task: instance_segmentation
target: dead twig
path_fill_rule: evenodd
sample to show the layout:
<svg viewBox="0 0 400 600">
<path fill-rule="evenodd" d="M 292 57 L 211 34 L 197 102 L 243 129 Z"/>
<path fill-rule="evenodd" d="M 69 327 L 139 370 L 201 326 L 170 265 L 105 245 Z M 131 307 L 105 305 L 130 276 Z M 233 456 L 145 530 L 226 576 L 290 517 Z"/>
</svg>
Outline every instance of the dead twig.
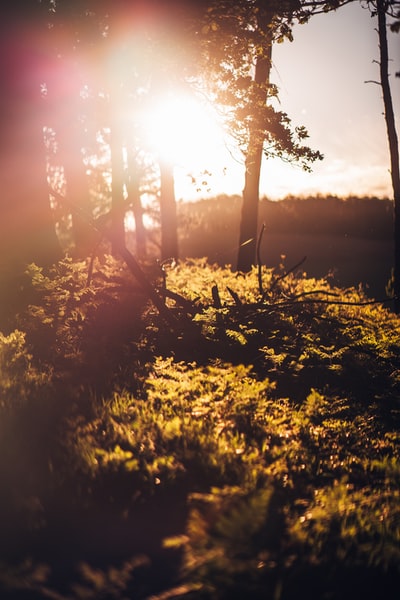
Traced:
<svg viewBox="0 0 400 600">
<path fill-rule="evenodd" d="M 235 303 L 235 305 L 239 307 L 243 306 L 243 304 L 237 293 L 228 286 L 227 285 L 227 290 L 233 299 Z"/>
<path fill-rule="evenodd" d="M 275 278 L 273 282 L 271 284 L 270 288 L 263 293 L 261 301 L 263 302 L 265 299 L 268 293 L 272 292 L 273 290 L 279 282 L 286 278 L 289 274 L 293 272 L 298 268 L 306 261 L 307 257 L 305 255 L 301 260 L 288 270 L 282 275 Z"/>
<path fill-rule="evenodd" d="M 213 304 L 214 308 L 219 309 L 223 308 L 222 307 L 222 305 L 219 293 L 218 287 L 217 285 L 213 285 L 211 289 L 213 301 Z"/>
<path fill-rule="evenodd" d="M 260 232 L 257 243 L 256 252 L 257 262 L 258 274 L 258 278 L 259 292 L 262 297 L 264 294 L 262 278 L 262 271 L 261 254 L 260 249 L 261 251 L 261 244 L 263 236 L 265 229 L 265 223 L 263 223 Z"/>
</svg>

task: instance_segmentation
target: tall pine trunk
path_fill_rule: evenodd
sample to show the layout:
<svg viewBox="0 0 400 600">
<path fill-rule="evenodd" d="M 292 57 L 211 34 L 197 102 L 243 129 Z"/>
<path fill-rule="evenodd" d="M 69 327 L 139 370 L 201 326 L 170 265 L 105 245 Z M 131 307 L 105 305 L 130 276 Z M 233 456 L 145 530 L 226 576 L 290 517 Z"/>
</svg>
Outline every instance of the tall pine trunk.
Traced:
<svg viewBox="0 0 400 600">
<path fill-rule="evenodd" d="M 0 25 L 0 84 L 2 92 L 0 98 L 0 287 L 1 318 L 8 303 L 15 312 L 23 290 L 18 281 L 28 263 L 35 262 L 41 266 L 49 266 L 61 257 L 61 249 L 56 233 L 50 201 L 47 180 L 43 134 L 44 112 L 40 89 L 47 56 L 43 49 L 42 31 L 31 22 L 19 21 L 20 15 L 15 13 L 14 19 L 8 20 L 3 19 Z"/>
<path fill-rule="evenodd" d="M 390 156 L 390 167 L 393 192 L 394 210 L 394 297 L 394 309 L 396 313 L 400 313 L 400 178 L 399 155 L 398 139 L 396 131 L 394 112 L 389 81 L 388 64 L 389 61 L 386 25 L 386 9 L 388 3 L 384 0 L 377 0 L 378 24 L 378 29 L 380 53 L 380 81 L 382 89 L 385 116 Z"/>
<path fill-rule="evenodd" d="M 56 132 L 57 150 L 57 156 L 63 168 L 66 181 L 66 200 L 65 207 L 70 210 L 72 217 L 72 232 L 75 249 L 75 257 L 86 257 L 92 252 L 95 241 L 94 231 L 87 221 L 92 218 L 90 200 L 89 182 L 83 158 L 82 150 L 87 144 L 85 125 L 82 119 L 86 109 L 81 93 L 85 82 L 82 65 L 71 49 L 65 44 L 62 55 L 58 56 L 59 51 L 54 40 L 52 40 L 55 47 L 51 49 L 53 56 L 46 82 L 46 103 L 48 107 L 47 122 Z"/>
<path fill-rule="evenodd" d="M 111 226 L 112 254 L 115 256 L 119 255 L 120 248 L 125 246 L 125 226 L 124 222 L 125 214 L 124 189 L 124 181 L 123 142 L 120 129 L 120 124 L 117 116 L 113 120 L 111 130 L 111 157 L 112 179 L 112 194 L 111 217 Z M 113 106 L 112 110 L 116 110 Z"/>
<path fill-rule="evenodd" d="M 146 246 L 146 231 L 143 220 L 143 209 L 140 196 L 139 176 L 137 162 L 133 151 L 129 149 L 127 159 L 128 163 L 127 184 L 128 200 L 132 208 L 133 214 L 134 214 L 135 224 L 136 252 L 138 257 L 143 259 L 146 258 L 147 251 Z"/>
<path fill-rule="evenodd" d="M 244 272 L 250 271 L 253 264 L 255 265 L 258 222 L 259 194 L 259 184 L 262 160 L 263 142 L 256 139 L 254 142 L 252 134 L 249 139 L 249 144 L 253 149 L 248 153 L 245 163 L 245 183 L 243 191 L 240 226 L 239 241 L 239 247 L 237 265 L 237 270 Z"/>
<path fill-rule="evenodd" d="M 66 194 L 68 203 L 72 206 L 72 227 L 75 250 L 75 257 L 86 257 L 92 253 L 95 242 L 95 237 L 89 221 L 92 217 L 90 203 L 89 183 L 81 151 L 83 146 L 80 142 L 81 132 L 78 125 L 74 125 L 74 120 L 77 120 L 77 115 L 71 115 L 71 119 L 67 122 L 70 124 L 68 131 L 64 127 L 60 133 L 60 155 L 64 170 L 66 181 Z"/>
<path fill-rule="evenodd" d="M 264 124 L 259 123 L 257 118 L 252 118 L 249 127 L 248 148 L 245 163 L 245 182 L 243 193 L 239 239 L 239 248 L 237 264 L 237 270 L 245 272 L 249 271 L 256 260 L 257 231 L 258 225 L 259 191 L 259 186 L 263 152 L 264 138 L 261 131 Z M 267 100 L 267 89 L 270 78 L 272 50 L 272 40 L 269 39 L 265 54 L 257 56 L 256 61 L 254 79 L 255 83 L 258 87 L 258 96 L 255 100 L 254 112 L 256 115 L 258 103 L 265 104 Z M 265 31 L 272 17 L 268 14 L 264 14 L 259 17 L 262 21 L 259 26 Z"/>
<path fill-rule="evenodd" d="M 164 260 L 172 258 L 177 259 L 178 255 L 177 222 L 177 214 L 174 185 L 173 166 L 168 162 L 161 159 L 159 164 L 161 184 L 160 197 L 161 238 L 161 259 Z"/>
</svg>

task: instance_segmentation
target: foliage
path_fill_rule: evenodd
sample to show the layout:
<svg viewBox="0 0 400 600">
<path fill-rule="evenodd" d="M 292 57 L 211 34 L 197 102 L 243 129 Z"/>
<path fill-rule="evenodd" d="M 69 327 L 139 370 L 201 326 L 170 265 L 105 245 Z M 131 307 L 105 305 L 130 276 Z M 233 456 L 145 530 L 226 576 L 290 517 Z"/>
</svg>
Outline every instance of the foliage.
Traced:
<svg viewBox="0 0 400 600">
<path fill-rule="evenodd" d="M 32 365 L 32 357 L 27 350 L 25 340 L 25 334 L 20 331 L 16 330 L 7 336 L 0 333 L 0 406 L 3 408 L 9 408 L 21 403 L 28 399 L 32 389 L 38 386 L 45 377 L 39 374 Z"/>
<path fill-rule="evenodd" d="M 240 2 L 211 2 L 209 9 L 204 17 L 204 24 L 201 31 L 205 57 L 206 82 L 214 102 L 219 105 L 232 135 L 245 156 L 251 156 L 259 140 L 267 157 L 274 156 L 290 161 L 298 161 L 305 170 L 310 170 L 309 163 L 322 159 L 322 155 L 303 144 L 309 135 L 304 126 L 292 127 L 290 119 L 286 113 L 280 110 L 275 110 L 271 101 L 277 97 L 279 91 L 269 80 L 270 51 L 273 42 L 282 43 L 285 39 L 293 41 L 292 26 L 297 19 L 306 20 L 308 16 L 299 2 Z M 265 70 L 261 64 L 265 63 Z"/>
<path fill-rule="evenodd" d="M 384 380 L 385 396 L 395 398 L 398 391 L 398 370 L 396 366 L 399 344 L 395 317 L 379 305 L 369 303 L 362 290 L 351 289 L 344 291 L 333 287 L 325 280 L 317 280 L 293 273 L 285 276 L 268 269 L 255 269 L 245 277 L 240 277 L 226 269 L 203 265 L 202 276 L 210 284 L 219 282 L 220 308 L 211 303 L 210 292 L 207 300 L 198 293 L 197 282 L 193 277 L 191 262 L 182 268 L 178 267 L 169 274 L 168 285 L 178 291 L 182 285 L 190 285 L 199 309 L 193 320 L 201 325 L 203 338 L 210 340 L 219 357 L 225 357 L 233 361 L 245 359 L 255 365 L 261 376 L 273 370 L 283 393 L 295 392 L 298 397 L 307 392 L 313 384 L 342 386 L 343 382 L 364 370 L 363 379 L 369 382 L 359 390 L 352 390 L 352 397 L 360 397 L 364 394 L 371 399 L 378 395 Z"/>
<path fill-rule="evenodd" d="M 223 483 L 244 483 L 247 478 L 255 479 L 263 473 L 257 471 L 257 436 L 261 424 L 266 391 L 272 386 L 268 380 L 259 383 L 250 376 L 249 369 L 243 366 L 217 365 L 198 367 L 194 364 L 175 363 L 170 359 L 157 358 L 152 367 L 144 392 L 145 398 L 141 400 L 126 393 L 115 394 L 112 400 L 101 405 L 92 421 L 72 429 L 70 444 L 77 449 L 77 468 L 90 473 L 92 477 L 107 478 L 107 474 L 122 471 L 131 473 L 127 480 L 124 495 L 128 486 L 140 486 L 141 493 L 153 494 L 156 486 L 161 488 L 173 486 L 176 480 L 194 479 L 198 482 L 211 480 Z"/>
<path fill-rule="evenodd" d="M 107 597 L 269 598 L 294 599 L 302 585 L 310 598 L 351 598 L 354 584 L 365 598 L 377 597 L 377 585 L 399 584 L 399 507 L 400 455 L 399 450 L 400 326 L 398 317 L 380 304 L 370 302 L 361 289 L 340 289 L 299 272 L 261 267 L 244 276 L 197 259 L 166 269 L 165 281 L 153 279 L 173 318 L 168 325 L 154 310 L 121 264 L 107 256 L 95 266 L 88 281 L 89 264 L 68 259 L 60 262 L 48 276 L 32 264 L 28 269 L 26 305 L 16 318 L 19 329 L 0 338 L 1 395 L 1 475 L 8 491 L 0 515 L 2 529 L 0 582 L 5 594 L 17 590 L 62 598 Z"/>
<path fill-rule="evenodd" d="M 35 348 L 34 358 L 41 366 L 48 365 L 58 374 L 62 374 L 65 369 L 76 372 L 77 381 L 71 383 L 82 385 L 83 381 L 95 390 L 100 385 L 104 386 L 108 378 L 113 379 L 113 372 L 123 372 L 125 359 L 130 360 L 127 347 L 137 335 L 140 325 L 141 313 L 147 301 L 129 271 L 119 262 L 110 256 L 97 258 L 94 265 L 86 261 L 74 261 L 68 257 L 60 261 L 46 274 L 34 264 L 28 266 L 26 273 L 25 293 L 28 305 L 25 311 L 18 315 L 16 321 L 19 327 L 25 331 L 27 342 L 31 348 Z"/>
</svg>

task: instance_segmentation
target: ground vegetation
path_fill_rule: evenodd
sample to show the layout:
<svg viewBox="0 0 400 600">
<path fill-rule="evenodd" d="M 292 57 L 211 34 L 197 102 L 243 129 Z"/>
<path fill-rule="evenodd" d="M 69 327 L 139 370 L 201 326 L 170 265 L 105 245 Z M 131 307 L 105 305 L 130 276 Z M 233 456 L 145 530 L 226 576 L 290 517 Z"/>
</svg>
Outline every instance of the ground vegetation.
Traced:
<svg viewBox="0 0 400 600">
<path fill-rule="evenodd" d="M 400 321 L 384 304 L 370 300 L 361 289 L 335 287 L 325 278 L 315 279 L 283 264 L 274 270 L 261 265 L 244 275 L 199 258 L 146 271 L 145 276 L 165 307 L 161 312 L 139 285 L 126 264 L 106 255 L 92 263 L 63 259 L 48 273 L 33 264 L 26 271 L 24 299 L 12 324 L 0 337 L 0 468 L 2 481 L 0 586 L 2 598 L 154 598 L 220 599 L 227 598 L 266 598 L 288 600 L 301 597 L 314 598 L 395 598 L 400 579 L 399 472 Z"/>
</svg>

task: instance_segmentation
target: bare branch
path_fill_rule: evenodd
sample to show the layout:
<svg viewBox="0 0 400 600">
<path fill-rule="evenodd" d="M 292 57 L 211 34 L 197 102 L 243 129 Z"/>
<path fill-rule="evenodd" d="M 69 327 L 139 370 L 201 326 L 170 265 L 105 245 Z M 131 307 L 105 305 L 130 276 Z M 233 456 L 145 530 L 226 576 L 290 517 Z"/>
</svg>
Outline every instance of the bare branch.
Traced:
<svg viewBox="0 0 400 600">
<path fill-rule="evenodd" d="M 301 260 L 282 275 L 276 278 L 271 285 L 270 289 L 268 291 L 270 292 L 276 287 L 277 283 L 285 278 L 291 273 L 293 272 L 305 262 L 307 258 L 305 255 Z M 264 292 L 262 299 L 264 302 L 267 292 Z"/>
<path fill-rule="evenodd" d="M 262 281 L 262 270 L 261 255 L 260 251 L 262 239 L 265 229 L 265 223 L 263 223 L 260 232 L 258 239 L 256 251 L 257 260 L 258 272 L 258 277 L 259 291 L 262 296 L 264 292 Z"/>
</svg>

